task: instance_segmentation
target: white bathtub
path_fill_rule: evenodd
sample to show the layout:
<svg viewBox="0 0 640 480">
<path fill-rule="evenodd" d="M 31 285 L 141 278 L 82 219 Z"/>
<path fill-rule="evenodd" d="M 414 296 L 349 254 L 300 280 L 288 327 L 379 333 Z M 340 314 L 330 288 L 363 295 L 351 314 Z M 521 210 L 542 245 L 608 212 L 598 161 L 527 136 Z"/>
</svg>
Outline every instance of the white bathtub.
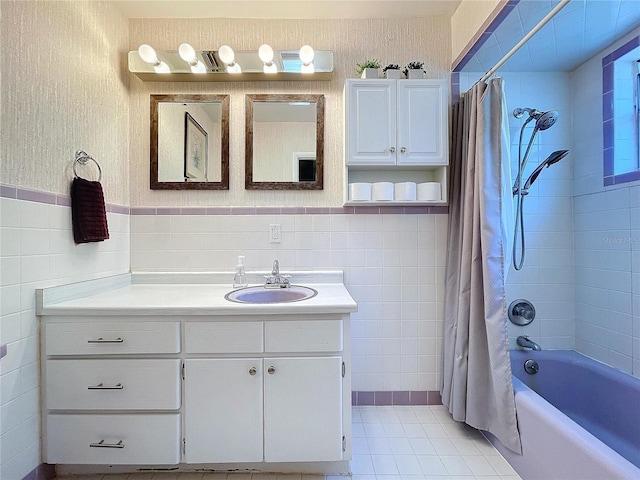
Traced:
<svg viewBox="0 0 640 480">
<path fill-rule="evenodd" d="M 524 480 L 640 480 L 640 380 L 616 370 L 573 351 L 552 350 L 537 352 L 515 350 L 511 355 L 518 423 L 522 443 L 523 455 L 518 455 L 505 448 L 495 437 L 488 435 L 491 441 Z M 540 367 L 538 373 L 530 375 L 524 372 L 524 362 L 528 359 L 535 359 Z M 567 415 L 574 418 L 614 447 L 613 449 Z M 615 450 L 622 452 L 626 458 Z"/>
</svg>

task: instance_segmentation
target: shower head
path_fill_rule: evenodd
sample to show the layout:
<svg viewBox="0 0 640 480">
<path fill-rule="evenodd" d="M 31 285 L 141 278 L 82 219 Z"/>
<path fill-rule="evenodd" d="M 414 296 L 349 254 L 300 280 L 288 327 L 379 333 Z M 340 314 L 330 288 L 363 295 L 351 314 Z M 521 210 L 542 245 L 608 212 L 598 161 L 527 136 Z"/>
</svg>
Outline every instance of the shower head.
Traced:
<svg viewBox="0 0 640 480">
<path fill-rule="evenodd" d="M 535 128 L 539 130 L 545 130 L 549 128 L 557 121 L 558 115 L 558 111 L 549 111 L 542 113 L 537 117 L 536 116 L 536 121 Z"/>
<path fill-rule="evenodd" d="M 570 152 L 567 150 L 560 150 L 554 152 L 547 157 L 544 161 L 540 163 L 525 182 L 522 188 L 522 194 L 525 195 L 527 194 L 529 189 L 534 182 L 540 174 L 543 169 L 552 165 L 556 163 L 566 156 Z"/>
</svg>

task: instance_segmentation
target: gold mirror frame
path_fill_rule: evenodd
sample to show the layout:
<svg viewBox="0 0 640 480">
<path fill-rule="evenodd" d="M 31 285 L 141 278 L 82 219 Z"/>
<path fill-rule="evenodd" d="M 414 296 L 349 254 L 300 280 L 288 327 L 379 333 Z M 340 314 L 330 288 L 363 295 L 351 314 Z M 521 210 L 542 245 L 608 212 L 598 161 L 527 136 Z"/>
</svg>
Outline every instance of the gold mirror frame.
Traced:
<svg viewBox="0 0 640 480">
<path fill-rule="evenodd" d="M 245 149 L 245 189 L 250 190 L 323 190 L 324 126 L 324 95 L 320 94 L 246 94 L 245 99 L 246 114 Z M 308 102 L 316 104 L 316 177 L 315 181 L 285 182 L 253 181 L 254 124 L 254 102 Z"/>
<path fill-rule="evenodd" d="M 230 102 L 229 95 L 201 94 L 185 95 L 150 95 L 150 188 L 156 190 L 229 190 L 229 120 Z M 221 103 L 221 165 L 221 180 L 217 182 L 158 182 L 158 147 L 159 143 L 158 132 L 158 110 L 161 102 L 172 103 Z"/>
</svg>

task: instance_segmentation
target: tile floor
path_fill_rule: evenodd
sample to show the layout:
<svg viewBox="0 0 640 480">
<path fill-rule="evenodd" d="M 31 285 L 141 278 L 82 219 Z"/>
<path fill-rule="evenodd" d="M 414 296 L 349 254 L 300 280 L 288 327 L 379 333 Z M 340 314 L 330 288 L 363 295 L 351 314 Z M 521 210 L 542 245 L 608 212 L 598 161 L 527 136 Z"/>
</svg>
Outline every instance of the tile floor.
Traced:
<svg viewBox="0 0 640 480">
<path fill-rule="evenodd" d="M 353 408 L 353 453 L 352 468 L 353 480 L 520 480 L 519 476 L 495 449 L 478 431 L 452 420 L 444 406 L 362 406 Z M 237 473 L 165 473 L 154 473 L 69 476 L 55 477 L 60 480 L 323 480 L 323 476 L 305 475 L 289 475 Z M 329 476 L 324 480 L 343 480 L 341 476 Z"/>
</svg>

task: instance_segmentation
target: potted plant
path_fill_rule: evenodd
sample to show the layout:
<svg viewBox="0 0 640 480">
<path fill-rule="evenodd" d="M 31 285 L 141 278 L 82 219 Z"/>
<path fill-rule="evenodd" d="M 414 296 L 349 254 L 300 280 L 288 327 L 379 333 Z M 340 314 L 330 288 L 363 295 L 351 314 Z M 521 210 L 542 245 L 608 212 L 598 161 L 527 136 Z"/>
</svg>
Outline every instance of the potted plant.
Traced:
<svg viewBox="0 0 640 480">
<path fill-rule="evenodd" d="M 386 79 L 400 79 L 402 75 L 402 73 L 398 64 L 389 64 L 383 68 L 383 73 Z"/>
<path fill-rule="evenodd" d="M 424 78 L 424 72 L 423 68 L 424 66 L 424 62 L 414 61 L 408 63 L 404 68 L 403 72 L 408 79 L 419 79 Z"/>
<path fill-rule="evenodd" d="M 378 78 L 378 70 L 381 66 L 380 61 L 375 59 L 372 59 L 356 64 L 356 70 L 358 75 L 362 78 Z"/>
</svg>

